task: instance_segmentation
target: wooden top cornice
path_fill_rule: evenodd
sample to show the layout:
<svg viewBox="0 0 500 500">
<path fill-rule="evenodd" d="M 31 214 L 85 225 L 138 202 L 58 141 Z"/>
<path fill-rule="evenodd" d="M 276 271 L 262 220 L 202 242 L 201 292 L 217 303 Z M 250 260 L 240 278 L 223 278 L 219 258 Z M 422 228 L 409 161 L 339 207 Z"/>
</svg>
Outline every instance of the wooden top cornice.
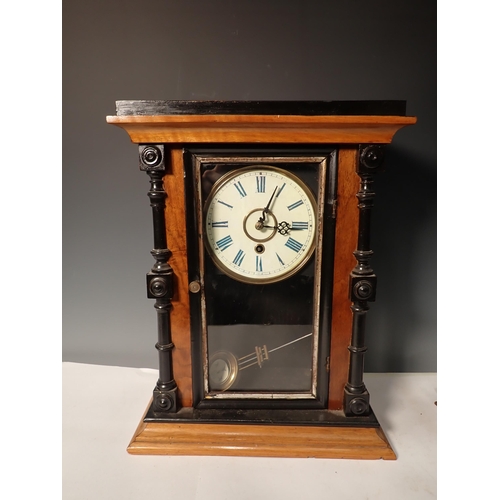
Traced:
<svg viewBox="0 0 500 500">
<path fill-rule="evenodd" d="M 416 123 L 416 118 L 405 116 L 405 101 L 195 101 L 117 101 L 117 116 L 107 116 L 107 122 L 122 128 L 127 132 L 134 143 L 168 143 L 173 144 L 196 143 L 280 143 L 329 144 L 390 143 L 395 133 L 402 127 Z"/>
</svg>

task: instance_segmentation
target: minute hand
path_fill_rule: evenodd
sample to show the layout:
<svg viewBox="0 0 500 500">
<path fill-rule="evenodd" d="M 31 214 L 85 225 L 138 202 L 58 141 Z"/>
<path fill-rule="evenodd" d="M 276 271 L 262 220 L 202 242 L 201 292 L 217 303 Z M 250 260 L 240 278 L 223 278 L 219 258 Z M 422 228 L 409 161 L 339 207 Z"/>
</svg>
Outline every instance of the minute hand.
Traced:
<svg viewBox="0 0 500 500">
<path fill-rule="evenodd" d="M 265 221 L 266 215 L 269 211 L 269 208 L 273 200 L 278 186 L 276 186 L 266 206 L 263 210 L 262 215 L 259 219 L 259 222 L 263 223 Z M 266 227 L 268 226 L 263 226 Z"/>
</svg>

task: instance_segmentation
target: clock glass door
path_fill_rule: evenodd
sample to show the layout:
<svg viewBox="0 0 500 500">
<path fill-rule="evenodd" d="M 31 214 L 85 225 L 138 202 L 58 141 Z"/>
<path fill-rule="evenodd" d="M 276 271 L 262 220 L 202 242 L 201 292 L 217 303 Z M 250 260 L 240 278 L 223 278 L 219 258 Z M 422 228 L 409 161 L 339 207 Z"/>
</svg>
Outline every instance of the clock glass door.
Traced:
<svg viewBox="0 0 500 500">
<path fill-rule="evenodd" d="M 191 293 L 191 310 L 198 312 L 192 320 L 194 392 L 201 406 L 275 406 L 312 406 L 324 403 L 327 383 L 333 268 L 335 176 L 335 152 L 295 152 L 190 151 L 186 153 L 186 187 L 196 194 L 187 210 L 192 234 L 188 241 L 189 280 L 200 285 L 198 293 Z"/>
</svg>

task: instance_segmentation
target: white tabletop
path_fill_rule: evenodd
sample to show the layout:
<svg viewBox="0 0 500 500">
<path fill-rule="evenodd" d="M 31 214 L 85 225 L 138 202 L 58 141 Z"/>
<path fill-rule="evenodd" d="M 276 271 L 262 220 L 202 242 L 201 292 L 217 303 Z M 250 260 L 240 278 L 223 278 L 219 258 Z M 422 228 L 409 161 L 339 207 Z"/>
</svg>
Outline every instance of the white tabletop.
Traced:
<svg viewBox="0 0 500 500">
<path fill-rule="evenodd" d="M 259 500 L 274 499 L 403 500 L 436 498 L 436 375 L 430 373 L 408 374 L 365 374 L 365 382 L 371 396 L 371 405 L 398 458 L 394 461 L 378 460 L 362 460 L 217 457 L 140 456 L 127 454 L 126 448 L 148 404 L 158 377 L 157 370 L 68 363 L 63 363 L 63 499 L 101 499 L 140 500 L 148 498 L 186 500 Z"/>
</svg>

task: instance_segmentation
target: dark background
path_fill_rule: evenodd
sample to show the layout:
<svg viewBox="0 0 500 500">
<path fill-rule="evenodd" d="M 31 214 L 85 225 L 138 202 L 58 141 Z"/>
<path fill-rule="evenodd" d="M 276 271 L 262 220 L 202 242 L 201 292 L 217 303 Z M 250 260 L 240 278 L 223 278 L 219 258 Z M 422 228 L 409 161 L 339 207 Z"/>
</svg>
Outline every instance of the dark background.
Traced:
<svg viewBox="0 0 500 500">
<path fill-rule="evenodd" d="M 378 277 L 377 299 L 368 314 L 366 371 L 436 371 L 436 3 L 430 1 L 408 2 L 389 0 L 300 1 L 296 0 L 239 1 L 107 0 L 63 0 L 63 361 L 157 368 L 156 317 L 152 302 L 146 298 L 145 275 L 151 267 L 152 229 L 147 176 L 139 171 L 137 150 L 123 130 L 105 123 L 105 116 L 115 114 L 114 101 L 122 99 L 265 100 L 339 100 L 406 99 L 408 115 L 418 116 L 417 125 L 398 131 L 388 152 L 386 172 L 377 177 L 372 232 L 373 266 Z"/>
</svg>

